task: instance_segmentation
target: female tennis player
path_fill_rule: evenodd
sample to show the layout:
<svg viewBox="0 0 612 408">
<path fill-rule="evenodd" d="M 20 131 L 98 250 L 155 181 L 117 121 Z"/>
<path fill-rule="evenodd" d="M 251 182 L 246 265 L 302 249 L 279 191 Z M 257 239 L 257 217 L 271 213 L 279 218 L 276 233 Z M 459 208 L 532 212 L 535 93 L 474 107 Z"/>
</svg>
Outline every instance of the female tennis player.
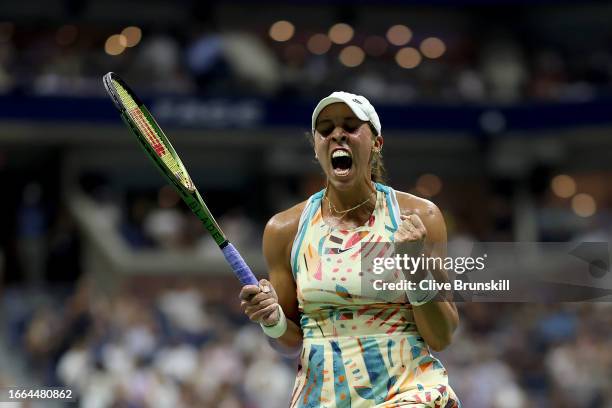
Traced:
<svg viewBox="0 0 612 408">
<path fill-rule="evenodd" d="M 312 127 L 315 155 L 327 178 L 327 187 L 307 200 L 271 218 L 264 231 L 263 250 L 269 269 L 269 280 L 262 279 L 257 286 L 248 284 L 240 291 L 241 305 L 250 320 L 260 323 L 265 333 L 287 348 L 301 347 L 301 358 L 290 407 L 459 407 L 460 403 L 449 386 L 446 369 L 430 352 L 442 350 L 447 346 L 458 323 L 458 313 L 453 303 L 434 290 L 406 290 L 390 299 L 381 300 L 380 294 L 373 295 L 368 271 L 363 271 L 360 256 L 364 243 L 394 242 L 396 254 L 445 256 L 446 228 L 442 215 L 436 206 L 427 200 L 382 185 L 383 164 L 381 152 L 383 145 L 380 120 L 373 106 L 362 96 L 341 92 L 335 92 L 320 101 L 313 112 Z M 421 270 L 410 279 L 429 277 L 440 281 L 447 279 L 445 270 Z"/>
</svg>

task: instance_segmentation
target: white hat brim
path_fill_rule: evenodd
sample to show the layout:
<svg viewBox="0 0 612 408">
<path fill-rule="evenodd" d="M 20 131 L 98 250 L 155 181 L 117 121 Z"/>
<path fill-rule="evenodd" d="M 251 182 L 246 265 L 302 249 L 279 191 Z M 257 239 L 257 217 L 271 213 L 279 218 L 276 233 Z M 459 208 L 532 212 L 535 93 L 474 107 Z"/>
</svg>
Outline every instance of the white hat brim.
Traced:
<svg viewBox="0 0 612 408">
<path fill-rule="evenodd" d="M 347 95 L 346 97 L 342 96 L 329 96 L 324 98 L 320 101 L 313 112 L 312 119 L 312 131 L 314 134 L 315 130 L 316 121 L 321 111 L 326 107 L 334 103 L 345 103 L 353 112 L 359 119 L 365 121 L 369 121 L 370 119 L 366 113 L 362 110 L 360 106 L 356 103 Z"/>
</svg>

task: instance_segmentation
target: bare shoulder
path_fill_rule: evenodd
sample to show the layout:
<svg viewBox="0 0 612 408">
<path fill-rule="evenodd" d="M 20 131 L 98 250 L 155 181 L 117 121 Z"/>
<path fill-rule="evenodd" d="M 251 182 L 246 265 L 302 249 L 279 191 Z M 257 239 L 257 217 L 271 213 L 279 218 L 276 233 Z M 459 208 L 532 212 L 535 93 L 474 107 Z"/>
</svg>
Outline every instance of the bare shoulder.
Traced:
<svg viewBox="0 0 612 408">
<path fill-rule="evenodd" d="M 435 219 L 442 216 L 438 207 L 432 202 L 426 199 L 404 192 L 396 191 L 397 199 L 402 215 L 417 214 L 425 223 L 425 219 Z"/>
<path fill-rule="evenodd" d="M 396 191 L 397 198 L 400 209 L 402 215 L 417 214 L 422 221 L 429 234 L 443 234 L 445 240 L 446 234 L 446 228 L 443 216 L 439 208 L 432 202 L 426 199 L 404 192 Z"/>
<path fill-rule="evenodd" d="M 283 247 L 292 242 L 296 235 L 301 214 L 307 202 L 307 200 L 274 215 L 267 223 L 264 232 L 264 244 L 271 241 L 276 245 L 274 246 Z"/>
</svg>

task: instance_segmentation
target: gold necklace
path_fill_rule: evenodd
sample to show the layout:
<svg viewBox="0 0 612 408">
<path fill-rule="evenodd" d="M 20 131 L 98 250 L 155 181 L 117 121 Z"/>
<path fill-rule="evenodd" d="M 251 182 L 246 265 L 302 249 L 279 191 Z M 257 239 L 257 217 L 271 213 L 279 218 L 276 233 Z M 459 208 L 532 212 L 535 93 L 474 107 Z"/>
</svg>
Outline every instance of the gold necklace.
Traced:
<svg viewBox="0 0 612 408">
<path fill-rule="evenodd" d="M 364 201 L 359 204 L 355 205 L 355 206 L 345 210 L 337 210 L 335 206 L 327 196 L 327 190 L 325 196 L 325 197 L 328 202 L 328 206 L 331 214 L 332 211 L 338 214 L 343 214 L 339 217 L 333 217 L 339 220 L 343 218 L 347 214 L 352 211 L 364 205 L 370 201 L 374 192 L 372 192 L 368 198 Z"/>
</svg>

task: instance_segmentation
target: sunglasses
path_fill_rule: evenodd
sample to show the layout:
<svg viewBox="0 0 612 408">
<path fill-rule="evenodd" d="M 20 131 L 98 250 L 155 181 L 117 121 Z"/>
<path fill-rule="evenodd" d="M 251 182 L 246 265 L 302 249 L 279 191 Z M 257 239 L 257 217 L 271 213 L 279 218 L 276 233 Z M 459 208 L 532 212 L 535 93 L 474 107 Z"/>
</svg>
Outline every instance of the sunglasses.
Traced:
<svg viewBox="0 0 612 408">
<path fill-rule="evenodd" d="M 344 130 L 349 133 L 353 133 L 360 127 L 364 124 L 369 124 L 371 122 L 363 121 L 355 117 L 350 118 L 345 118 L 340 124 L 336 125 L 330 120 L 324 120 L 319 123 L 315 126 L 315 130 L 319 133 L 324 137 L 328 137 L 334 130 L 338 125 Z M 370 126 L 372 129 L 374 127 Z"/>
</svg>

